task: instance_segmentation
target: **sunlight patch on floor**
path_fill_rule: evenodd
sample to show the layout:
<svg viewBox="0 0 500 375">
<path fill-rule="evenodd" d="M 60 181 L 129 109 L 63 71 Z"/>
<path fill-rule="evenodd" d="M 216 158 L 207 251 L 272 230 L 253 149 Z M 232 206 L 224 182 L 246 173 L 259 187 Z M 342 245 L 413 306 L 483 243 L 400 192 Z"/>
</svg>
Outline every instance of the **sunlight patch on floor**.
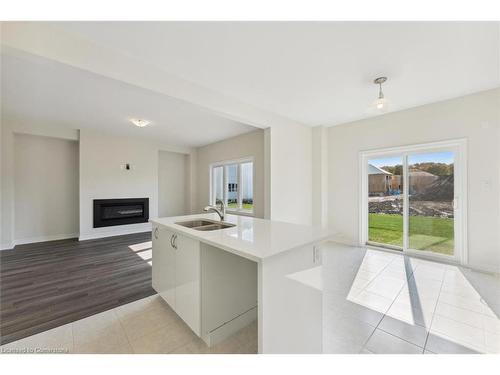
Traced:
<svg viewBox="0 0 500 375">
<path fill-rule="evenodd" d="M 152 247 L 152 241 L 148 241 L 146 242 L 141 243 L 130 245 L 129 244 L 129 248 L 135 252 L 138 252 L 144 250 L 151 249 Z"/>
</svg>

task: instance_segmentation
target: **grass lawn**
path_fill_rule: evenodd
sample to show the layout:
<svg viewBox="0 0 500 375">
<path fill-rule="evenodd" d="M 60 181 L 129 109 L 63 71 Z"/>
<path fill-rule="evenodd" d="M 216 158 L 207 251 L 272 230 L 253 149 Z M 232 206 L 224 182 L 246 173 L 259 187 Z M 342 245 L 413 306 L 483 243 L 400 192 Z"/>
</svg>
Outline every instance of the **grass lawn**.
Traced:
<svg viewBox="0 0 500 375">
<path fill-rule="evenodd" d="M 247 203 L 243 203 L 242 205 L 242 209 L 245 210 L 251 211 L 253 208 L 253 204 Z M 229 203 L 227 206 L 227 208 L 237 209 L 238 207 L 237 203 Z"/>
<path fill-rule="evenodd" d="M 410 216 L 410 221 L 409 226 L 410 232 L 409 245 L 410 249 L 427 250 L 448 255 L 452 255 L 454 246 L 453 237 L 454 232 L 453 225 L 454 219 L 418 216 Z M 403 218 L 401 215 L 389 214 L 369 214 L 369 241 L 393 245 L 402 247 L 403 243 Z"/>
</svg>

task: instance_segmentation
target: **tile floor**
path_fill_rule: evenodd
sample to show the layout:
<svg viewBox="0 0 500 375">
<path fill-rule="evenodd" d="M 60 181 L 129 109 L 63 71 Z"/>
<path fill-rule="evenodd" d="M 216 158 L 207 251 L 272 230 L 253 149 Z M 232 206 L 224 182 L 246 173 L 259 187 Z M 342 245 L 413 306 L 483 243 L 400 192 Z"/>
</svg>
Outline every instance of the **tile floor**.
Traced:
<svg viewBox="0 0 500 375">
<path fill-rule="evenodd" d="M 253 323 L 222 342 L 209 349 L 202 340 L 193 334 L 187 326 L 158 295 L 154 295 L 50 330 L 1 346 L 0 353 L 103 353 L 112 354 L 151 353 L 200 354 L 205 353 L 248 354 L 257 352 L 257 323 Z"/>
<path fill-rule="evenodd" d="M 318 276 L 312 286 L 323 291 L 323 352 L 328 353 L 403 353 L 407 354 L 458 353 L 500 353 L 500 276 L 472 271 L 468 269 L 376 250 L 369 250 L 330 243 L 324 247 L 322 255 L 323 265 L 310 270 Z M 0 347 L 0 353 L 16 352 L 112 353 L 257 353 L 257 326 L 256 322 L 210 349 L 193 333 L 159 296 L 155 295 L 107 311 Z"/>
<path fill-rule="evenodd" d="M 323 250 L 322 282 L 323 300 L 323 351 L 330 353 L 500 353 L 500 276 L 473 271 L 460 267 L 375 250 L 356 248 L 330 243 Z"/>
</svg>

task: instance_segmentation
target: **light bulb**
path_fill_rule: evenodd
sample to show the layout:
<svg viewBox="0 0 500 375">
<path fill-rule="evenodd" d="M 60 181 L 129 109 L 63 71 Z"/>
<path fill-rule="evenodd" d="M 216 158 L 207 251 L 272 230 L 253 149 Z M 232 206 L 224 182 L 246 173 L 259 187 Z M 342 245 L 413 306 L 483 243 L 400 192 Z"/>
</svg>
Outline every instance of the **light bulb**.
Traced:
<svg viewBox="0 0 500 375">
<path fill-rule="evenodd" d="M 389 106 L 389 103 L 387 99 L 383 98 L 378 98 L 380 99 L 376 99 L 372 104 L 372 108 L 375 112 L 379 113 L 383 113 L 387 111 Z"/>
<path fill-rule="evenodd" d="M 386 82 L 387 81 L 387 77 L 382 76 L 377 78 L 373 81 L 375 84 L 379 86 L 379 94 L 377 99 L 373 102 L 369 108 L 369 112 L 370 112 L 375 115 L 387 112 L 388 110 L 389 105 L 389 101 L 385 98 L 382 89 L 382 84 Z"/>
<path fill-rule="evenodd" d="M 135 125 L 139 127 L 144 127 L 150 124 L 151 122 L 147 120 L 141 119 L 130 119 L 131 122 Z"/>
</svg>

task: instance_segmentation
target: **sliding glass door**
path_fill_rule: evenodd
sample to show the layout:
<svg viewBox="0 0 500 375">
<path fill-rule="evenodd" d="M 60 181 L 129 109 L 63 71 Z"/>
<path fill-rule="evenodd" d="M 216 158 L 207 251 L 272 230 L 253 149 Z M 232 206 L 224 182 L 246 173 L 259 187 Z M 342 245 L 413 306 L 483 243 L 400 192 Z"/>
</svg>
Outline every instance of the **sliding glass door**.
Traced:
<svg viewBox="0 0 500 375">
<path fill-rule="evenodd" d="M 455 157 L 454 152 L 448 151 L 414 154 L 408 156 L 408 208 L 409 212 L 408 229 L 408 248 L 413 250 L 428 251 L 444 255 L 454 255 L 454 205 L 455 197 L 454 174 L 454 163 Z"/>
<path fill-rule="evenodd" d="M 465 213 L 465 205 L 458 199 L 465 196 L 465 171 L 464 156 L 465 144 L 463 140 L 436 144 L 406 147 L 362 153 L 362 216 L 361 239 L 364 244 L 441 257 L 453 257 L 460 261 L 464 261 Z"/>
<path fill-rule="evenodd" d="M 370 159 L 367 164 L 368 190 L 368 242 L 390 248 L 403 249 L 403 207 L 404 203 L 403 196 L 403 183 L 402 164 L 403 159 L 401 155 Z"/>
</svg>

